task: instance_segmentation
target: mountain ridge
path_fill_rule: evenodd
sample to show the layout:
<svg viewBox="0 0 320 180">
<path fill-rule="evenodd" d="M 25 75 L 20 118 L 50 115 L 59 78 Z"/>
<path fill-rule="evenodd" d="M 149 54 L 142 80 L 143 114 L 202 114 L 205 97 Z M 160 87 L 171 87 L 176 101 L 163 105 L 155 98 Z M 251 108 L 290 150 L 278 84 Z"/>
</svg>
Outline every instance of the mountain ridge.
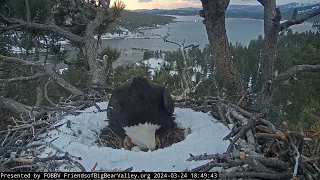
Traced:
<svg viewBox="0 0 320 180">
<path fill-rule="evenodd" d="M 263 6 L 259 5 L 229 5 L 229 6 L 226 13 L 226 17 L 229 18 L 244 18 L 259 19 L 263 19 Z M 199 15 L 199 10 L 203 9 L 199 7 L 183 7 L 185 8 L 165 9 L 144 9 L 132 10 L 133 12 L 137 12 L 146 14 L 167 15 L 193 16 Z M 285 20 L 291 18 L 294 10 L 296 7 L 298 10 L 300 15 L 310 12 L 310 10 L 320 7 L 320 3 L 298 3 L 294 2 L 288 4 L 280 5 L 276 6 L 281 9 L 282 15 L 282 19 Z M 318 19 L 316 20 L 320 20 L 320 18 L 313 18 L 313 20 Z"/>
</svg>

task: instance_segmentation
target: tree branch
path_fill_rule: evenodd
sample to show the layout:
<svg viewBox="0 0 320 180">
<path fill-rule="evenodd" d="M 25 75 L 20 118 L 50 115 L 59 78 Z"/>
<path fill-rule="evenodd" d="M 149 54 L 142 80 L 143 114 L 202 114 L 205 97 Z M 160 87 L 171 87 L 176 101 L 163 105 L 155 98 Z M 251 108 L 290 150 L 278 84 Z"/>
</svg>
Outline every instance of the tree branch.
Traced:
<svg viewBox="0 0 320 180">
<path fill-rule="evenodd" d="M 43 101 L 43 91 L 41 87 L 41 82 L 40 81 L 42 80 L 38 80 L 38 84 L 36 90 L 37 94 L 36 98 L 37 96 L 37 100 L 35 104 L 35 107 L 39 107 Z"/>
<path fill-rule="evenodd" d="M 50 67 L 42 65 L 41 62 L 35 63 L 31 63 L 31 62 L 20 59 L 19 58 L 11 57 L 0 55 L 0 61 L 10 63 L 14 63 L 22 65 L 32 66 L 37 68 L 44 73 L 47 74 L 52 77 L 53 81 L 54 80 L 61 86 L 67 90 L 74 95 L 83 95 L 83 93 L 78 89 L 67 82 L 53 71 Z"/>
<path fill-rule="evenodd" d="M 49 98 L 48 93 L 48 88 L 47 87 L 50 82 L 51 82 L 51 77 L 48 82 L 45 84 L 44 88 L 44 92 L 46 100 L 54 107 L 58 106 Z"/>
<path fill-rule="evenodd" d="M 180 48 L 182 45 L 182 44 L 172 41 L 166 39 L 166 38 L 162 39 L 165 41 L 163 42 L 166 42 L 178 45 Z"/>
<path fill-rule="evenodd" d="M 103 8 L 107 8 L 108 9 L 110 5 L 110 2 L 112 1 L 108 0 L 104 1 L 106 0 L 99 0 L 99 1 Z"/>
<path fill-rule="evenodd" d="M 4 98 L 0 96 L 0 108 L 2 108 L 7 109 L 19 114 L 27 114 L 31 112 L 27 109 L 31 109 L 31 108 L 16 101 L 8 98 Z"/>
<path fill-rule="evenodd" d="M 288 79 L 294 75 L 300 72 L 307 71 L 320 71 L 320 64 L 316 65 L 297 65 L 293 67 L 275 77 L 274 82 L 274 84 L 277 84 L 282 82 Z"/>
<path fill-rule="evenodd" d="M 198 45 L 191 44 L 186 46 L 185 45 L 184 49 L 191 48 L 191 47 L 196 48 L 200 46 Z"/>
<path fill-rule="evenodd" d="M 29 0 L 25 0 L 26 12 L 27 10 L 26 14 L 27 18 L 27 22 L 31 22 L 31 16 L 30 7 Z"/>
<path fill-rule="evenodd" d="M 76 43 L 83 44 L 84 42 L 84 38 L 80 36 L 74 34 L 58 26 L 51 24 L 52 25 L 46 24 L 42 24 L 30 22 L 27 22 L 19 19 L 13 18 L 7 18 L 2 14 L 0 12 L 0 19 L 10 24 L 18 25 L 20 25 L 16 27 L 28 28 L 38 30 L 48 31 L 52 33 L 54 33 L 66 38 L 67 39 Z"/>
<path fill-rule="evenodd" d="M 44 76 L 44 73 L 37 73 L 31 76 L 23 77 L 17 77 L 9 79 L 0 79 L 0 82 L 9 83 L 15 82 L 18 81 L 28 81 L 36 79 L 40 77 Z"/>
<path fill-rule="evenodd" d="M 22 65 L 34 67 L 39 67 L 37 66 L 41 65 L 41 62 L 32 62 L 26 61 L 22 59 L 13 57 L 5 56 L 4 56 L 0 54 L 0 61 L 7 63 L 13 63 Z"/>
<path fill-rule="evenodd" d="M 106 19 L 106 15 L 105 13 L 108 9 L 109 7 L 104 1 L 102 5 L 103 6 L 101 10 L 100 8 L 100 11 L 97 11 L 97 13 L 94 19 L 95 20 L 90 21 L 87 26 L 86 29 L 86 37 L 88 37 L 89 35 L 89 37 L 94 35 L 96 28 Z M 108 5 L 109 3 L 110 5 L 110 1 L 111 0 L 106 0 L 109 1 Z"/>
<path fill-rule="evenodd" d="M 55 72 L 49 67 L 45 66 L 44 65 L 43 70 L 44 70 L 46 74 L 50 75 L 51 78 L 55 81 L 61 86 L 67 90 L 74 95 L 83 95 L 82 91 L 81 91 L 75 87 L 70 84 L 62 78 Z"/>
<path fill-rule="evenodd" d="M 264 6 L 265 4 L 268 0 L 257 0 L 260 4 Z"/>
<path fill-rule="evenodd" d="M 18 24 L 14 25 L 13 25 L 9 27 L 1 27 L 0 30 L 0 34 L 5 33 L 3 32 L 9 31 L 15 29 L 15 30 L 19 28 L 21 26 Z"/>
<path fill-rule="evenodd" d="M 279 32 L 285 29 L 291 27 L 289 26 L 300 24 L 310 19 L 311 18 L 316 16 L 320 14 L 320 7 L 313 12 L 303 17 L 301 17 L 295 20 L 295 19 L 288 20 L 280 24 L 280 27 Z"/>
</svg>

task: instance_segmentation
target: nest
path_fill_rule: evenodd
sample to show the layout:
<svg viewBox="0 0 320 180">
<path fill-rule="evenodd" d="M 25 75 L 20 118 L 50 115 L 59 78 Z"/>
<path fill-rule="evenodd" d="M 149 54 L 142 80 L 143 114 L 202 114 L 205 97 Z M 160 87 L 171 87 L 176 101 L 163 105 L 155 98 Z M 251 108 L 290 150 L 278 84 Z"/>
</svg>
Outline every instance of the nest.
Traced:
<svg viewBox="0 0 320 180">
<path fill-rule="evenodd" d="M 101 146 L 110 147 L 115 149 L 119 149 L 123 148 L 123 140 L 119 137 L 107 126 L 106 127 L 102 129 L 99 139 L 99 142 Z"/>
<path fill-rule="evenodd" d="M 99 138 L 99 142 L 101 146 L 114 148 L 115 149 L 119 149 L 124 148 L 123 139 L 119 138 L 108 126 L 103 129 L 102 130 Z M 161 142 L 161 147 L 157 148 L 160 149 L 171 146 L 171 145 L 182 141 L 185 139 L 185 135 L 184 131 L 185 129 L 180 128 L 176 127 L 165 132 L 163 136 L 164 137 L 159 137 Z"/>
<path fill-rule="evenodd" d="M 171 146 L 171 145 L 182 141 L 186 138 L 185 137 L 184 129 L 183 129 L 176 127 L 176 128 L 168 130 L 165 134 L 161 139 L 161 146 L 162 144 L 161 148 L 163 148 Z"/>
</svg>

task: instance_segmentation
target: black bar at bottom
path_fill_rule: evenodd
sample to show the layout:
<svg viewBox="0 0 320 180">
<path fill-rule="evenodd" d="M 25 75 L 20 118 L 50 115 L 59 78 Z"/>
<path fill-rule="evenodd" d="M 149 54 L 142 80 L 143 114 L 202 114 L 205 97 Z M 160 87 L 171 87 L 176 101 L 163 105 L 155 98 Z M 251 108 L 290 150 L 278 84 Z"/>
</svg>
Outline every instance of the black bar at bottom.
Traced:
<svg viewBox="0 0 320 180">
<path fill-rule="evenodd" d="M 0 172 L 0 179 L 219 179 L 219 172 L 15 172 L 17 173 Z"/>
</svg>

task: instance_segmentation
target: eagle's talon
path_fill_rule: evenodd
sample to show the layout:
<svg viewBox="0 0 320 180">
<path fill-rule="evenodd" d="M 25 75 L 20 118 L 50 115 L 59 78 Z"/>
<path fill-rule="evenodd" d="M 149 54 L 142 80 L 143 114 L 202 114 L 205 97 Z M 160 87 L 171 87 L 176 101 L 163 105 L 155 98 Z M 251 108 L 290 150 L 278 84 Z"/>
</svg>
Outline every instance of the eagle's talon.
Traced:
<svg viewBox="0 0 320 180">
<path fill-rule="evenodd" d="M 155 139 L 157 148 L 160 148 L 161 146 L 161 142 L 158 136 L 156 134 L 156 141 Z"/>
<path fill-rule="evenodd" d="M 126 136 L 123 142 L 125 150 L 126 149 L 127 150 L 131 150 L 133 146 L 133 142 L 132 144 L 131 140 L 129 136 Z"/>
</svg>

